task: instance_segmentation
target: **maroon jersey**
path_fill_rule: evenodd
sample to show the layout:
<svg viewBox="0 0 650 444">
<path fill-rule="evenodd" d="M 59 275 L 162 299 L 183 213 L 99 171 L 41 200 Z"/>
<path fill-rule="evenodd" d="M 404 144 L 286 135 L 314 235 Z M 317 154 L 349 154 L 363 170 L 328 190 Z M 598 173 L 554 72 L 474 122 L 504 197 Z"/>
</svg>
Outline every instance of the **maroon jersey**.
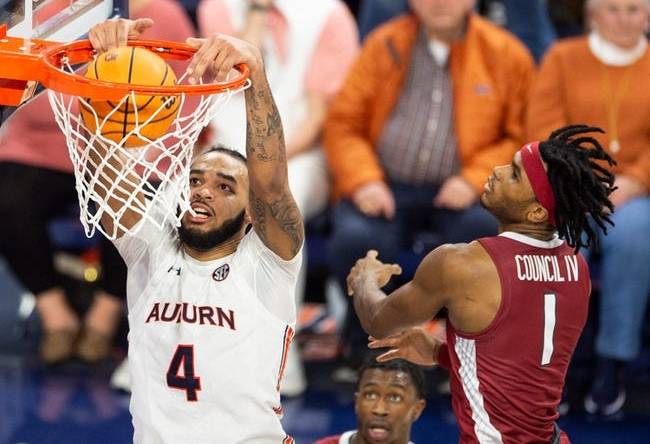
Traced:
<svg viewBox="0 0 650 444">
<path fill-rule="evenodd" d="M 330 436 L 319 440 L 314 444 L 340 444 L 340 441 L 341 435 L 337 435 L 335 436 Z"/>
<path fill-rule="evenodd" d="M 558 238 L 545 242 L 507 231 L 499 236 L 479 240 L 496 265 L 501 284 L 501 303 L 494 320 L 486 330 L 477 334 L 464 333 L 447 324 L 447 345 L 453 406 L 461 431 L 460 443 L 549 444 L 554 434 L 554 421 L 558 416 L 556 409 L 560 401 L 566 373 L 569 362 L 587 318 L 590 288 L 589 270 L 584 259 Z"/>
</svg>

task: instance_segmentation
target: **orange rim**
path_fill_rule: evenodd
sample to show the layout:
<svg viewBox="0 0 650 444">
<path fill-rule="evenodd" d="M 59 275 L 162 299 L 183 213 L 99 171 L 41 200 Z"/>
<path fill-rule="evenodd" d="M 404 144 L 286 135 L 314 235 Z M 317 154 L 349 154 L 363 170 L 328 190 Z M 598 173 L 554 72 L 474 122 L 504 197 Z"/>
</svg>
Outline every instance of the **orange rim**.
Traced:
<svg viewBox="0 0 650 444">
<path fill-rule="evenodd" d="M 132 92 L 139 94 L 168 96 L 185 94 L 192 95 L 210 95 L 238 89 L 245 85 L 249 77 L 249 67 L 243 63 L 233 67 L 240 73 L 236 78 L 228 82 L 219 82 L 195 85 L 153 86 L 116 83 L 90 79 L 78 74 L 60 69 L 68 64 L 72 66 L 89 62 L 98 54 L 92 47 L 89 40 L 80 40 L 68 44 L 58 45 L 45 49 L 42 54 L 42 60 L 45 66 L 45 72 L 41 81 L 47 88 L 66 94 L 102 100 L 119 100 L 126 95 Z M 196 53 L 196 49 L 186 44 L 154 40 L 129 40 L 127 45 L 140 47 L 148 49 L 167 60 L 188 60 Z"/>
</svg>

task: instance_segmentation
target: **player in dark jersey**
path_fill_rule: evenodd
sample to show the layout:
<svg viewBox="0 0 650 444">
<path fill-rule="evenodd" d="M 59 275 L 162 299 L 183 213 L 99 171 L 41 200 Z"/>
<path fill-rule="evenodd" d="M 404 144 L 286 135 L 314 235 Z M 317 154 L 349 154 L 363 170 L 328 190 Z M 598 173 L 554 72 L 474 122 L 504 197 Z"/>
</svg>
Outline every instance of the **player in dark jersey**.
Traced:
<svg viewBox="0 0 650 444">
<path fill-rule="evenodd" d="M 529 143 L 516 153 L 511 164 L 495 168 L 488 180 L 481 201 L 500 221 L 500 235 L 466 244 L 444 245 L 429 253 L 419 266 L 413 279 L 387 297 L 380 289 L 400 270 L 398 265 L 378 262 L 376 251 L 371 251 L 353 267 L 348 278 L 348 293 L 354 297 L 355 309 L 365 330 L 378 340 L 371 341 L 371 348 L 390 347 L 380 360 L 403 358 L 422 365 L 440 364 L 449 368 L 453 407 L 461 430 L 460 443 L 569 443 L 568 438 L 555 424 L 567 367 L 587 317 L 590 289 L 589 272 L 584 259 L 576 252 L 595 238 L 594 228 L 606 230 L 613 207 L 607 196 L 613 191 L 614 177 L 606 167 L 615 164 L 595 139 L 586 134 L 600 129 L 580 125 L 563 128 L 552 133 L 547 141 Z M 437 342 L 417 326 L 433 317 L 443 306 L 448 312 L 446 345 Z"/>
</svg>

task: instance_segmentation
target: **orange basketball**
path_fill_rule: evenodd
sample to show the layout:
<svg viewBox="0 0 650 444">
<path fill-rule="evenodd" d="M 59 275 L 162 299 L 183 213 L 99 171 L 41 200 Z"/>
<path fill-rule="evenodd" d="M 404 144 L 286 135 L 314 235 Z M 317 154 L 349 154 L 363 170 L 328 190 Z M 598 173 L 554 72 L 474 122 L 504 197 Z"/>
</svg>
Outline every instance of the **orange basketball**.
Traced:
<svg viewBox="0 0 650 444">
<path fill-rule="evenodd" d="M 117 104 L 110 101 L 98 101 L 86 99 L 87 104 L 80 100 L 80 113 L 87 127 L 94 132 L 97 128 L 95 117 L 89 106 L 96 112 L 102 136 L 119 143 L 134 127 L 136 123 L 141 124 L 140 133 L 146 138 L 154 140 L 164 135 L 178 114 L 180 102 L 177 97 L 171 96 L 167 97 L 163 96 L 135 95 L 135 99 L 130 95 L 116 111 Z M 171 67 L 158 55 L 146 49 L 137 47 L 121 47 L 102 54 L 89 64 L 86 74 L 87 78 L 120 83 L 152 86 L 165 85 L 173 86 L 177 79 Z M 132 133 L 122 144 L 127 147 L 136 147 L 146 144 L 146 141 Z M 154 113 L 155 115 L 149 123 L 143 125 Z M 109 115 L 107 121 L 102 125 L 105 117 Z"/>
</svg>

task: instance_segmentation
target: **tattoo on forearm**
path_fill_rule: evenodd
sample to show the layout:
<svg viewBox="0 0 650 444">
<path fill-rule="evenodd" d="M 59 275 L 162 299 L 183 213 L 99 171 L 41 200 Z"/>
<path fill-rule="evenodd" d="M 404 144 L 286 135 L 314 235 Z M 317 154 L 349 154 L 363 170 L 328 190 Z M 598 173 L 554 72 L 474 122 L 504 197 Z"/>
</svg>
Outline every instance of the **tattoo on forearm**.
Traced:
<svg viewBox="0 0 650 444">
<path fill-rule="evenodd" d="M 298 208 L 289 192 L 284 193 L 280 198 L 275 201 L 268 203 L 260 199 L 252 189 L 250 194 L 251 204 L 251 210 L 253 214 L 253 219 L 257 234 L 263 242 L 267 243 L 269 234 L 268 231 L 270 223 L 276 224 L 280 229 L 290 240 L 290 250 L 294 256 L 301 248 L 304 235 L 302 224 L 302 219 Z"/>
<path fill-rule="evenodd" d="M 266 243 L 267 241 L 267 231 L 266 214 L 265 205 L 263 201 L 257 197 L 257 196 L 252 189 L 250 192 L 250 204 L 252 215 L 253 221 L 256 228 L 256 231 L 260 238 Z"/>
<path fill-rule="evenodd" d="M 301 247 L 304 235 L 300 213 L 289 188 L 287 173 L 287 161 L 282 124 L 282 120 L 266 80 L 262 78 L 255 81 L 258 82 L 246 90 L 246 152 L 248 159 L 248 171 L 250 182 L 250 203 L 253 222 L 257 234 L 267 246 L 277 252 L 297 254 Z"/>
<path fill-rule="evenodd" d="M 272 113 L 267 116 L 267 137 L 272 136 L 277 133 L 282 131 L 282 124 L 280 116 L 276 109 L 274 110 L 277 112 Z M 274 106 L 275 108 L 275 103 Z"/>
<path fill-rule="evenodd" d="M 286 163 L 284 135 L 280 115 L 272 95 L 268 89 L 258 89 L 252 87 L 245 91 L 246 99 L 247 125 L 247 154 L 249 158 L 254 158 L 263 162 L 277 162 Z"/>
<path fill-rule="evenodd" d="M 280 227 L 283 232 L 287 234 L 291 241 L 291 250 L 295 255 L 302 246 L 303 235 L 302 220 L 299 210 L 290 192 L 286 191 L 277 201 L 273 202 L 269 205 L 272 217 Z"/>
</svg>

